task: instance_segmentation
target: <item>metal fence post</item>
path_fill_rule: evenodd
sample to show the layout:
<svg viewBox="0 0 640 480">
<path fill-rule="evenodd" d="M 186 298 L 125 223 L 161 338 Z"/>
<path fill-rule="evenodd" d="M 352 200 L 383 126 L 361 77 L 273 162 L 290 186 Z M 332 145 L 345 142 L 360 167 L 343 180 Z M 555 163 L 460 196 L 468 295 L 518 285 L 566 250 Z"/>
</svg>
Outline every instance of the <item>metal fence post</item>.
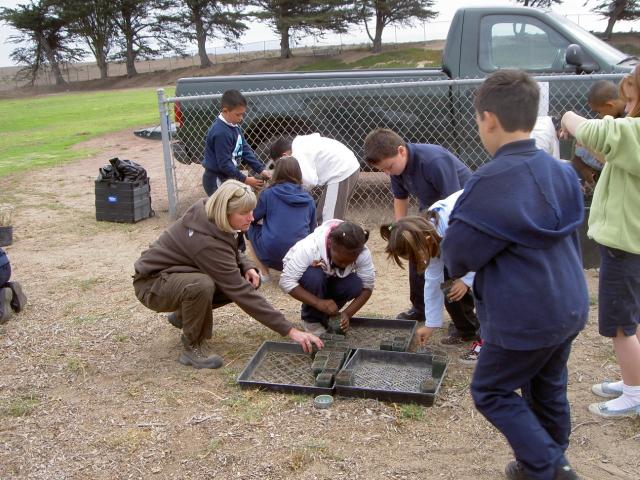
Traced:
<svg viewBox="0 0 640 480">
<path fill-rule="evenodd" d="M 167 109 L 167 104 L 164 89 L 160 88 L 157 92 L 161 131 L 163 151 L 163 155 L 165 170 L 165 176 L 167 187 L 167 191 L 169 210 L 169 215 L 174 220 L 177 216 L 177 208 L 178 200 L 177 191 L 175 187 L 174 166 L 172 160 L 170 146 L 170 121 Z"/>
</svg>

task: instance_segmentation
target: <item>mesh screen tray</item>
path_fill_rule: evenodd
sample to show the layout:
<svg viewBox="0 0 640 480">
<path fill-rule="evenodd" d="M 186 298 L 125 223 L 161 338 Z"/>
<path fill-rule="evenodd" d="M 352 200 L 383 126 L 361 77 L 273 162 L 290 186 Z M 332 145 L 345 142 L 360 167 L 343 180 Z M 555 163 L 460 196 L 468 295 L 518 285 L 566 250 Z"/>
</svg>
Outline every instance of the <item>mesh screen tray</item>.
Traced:
<svg viewBox="0 0 640 480">
<path fill-rule="evenodd" d="M 349 386 L 336 384 L 336 393 L 343 396 L 369 398 L 400 403 L 416 403 L 431 407 L 438 392 L 446 371 L 446 358 L 429 355 L 404 352 L 358 349 L 342 370 L 353 370 L 353 384 Z M 421 393 L 420 388 L 421 382 L 432 377 L 436 387 L 434 393 Z M 432 372 L 434 360 L 444 366 L 439 376 L 433 377 Z"/>
<path fill-rule="evenodd" d="M 408 350 L 410 344 L 416 330 L 417 322 L 412 320 L 383 319 L 359 317 L 353 317 L 350 321 L 350 326 L 346 334 L 345 340 L 350 348 L 379 349 L 380 345 L 383 341 L 393 341 L 395 337 L 400 336 L 406 337 L 404 346 L 404 350 Z"/>
<path fill-rule="evenodd" d="M 315 378 L 312 371 L 312 356 L 304 352 L 299 344 L 267 341 L 258 349 L 242 372 L 238 376 L 237 381 L 242 388 L 256 387 L 270 390 L 293 393 L 310 394 L 331 394 L 334 389 L 315 386 Z"/>
</svg>

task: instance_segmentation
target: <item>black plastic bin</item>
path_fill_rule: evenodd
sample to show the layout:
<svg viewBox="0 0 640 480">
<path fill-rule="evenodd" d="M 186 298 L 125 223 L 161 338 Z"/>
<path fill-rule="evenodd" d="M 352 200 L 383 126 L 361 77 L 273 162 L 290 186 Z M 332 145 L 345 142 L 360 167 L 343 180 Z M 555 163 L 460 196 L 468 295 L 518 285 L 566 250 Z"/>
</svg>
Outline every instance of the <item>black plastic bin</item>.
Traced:
<svg viewBox="0 0 640 480">
<path fill-rule="evenodd" d="M 96 179 L 95 184 L 95 196 L 96 220 L 103 221 L 134 223 L 152 216 L 150 189 L 149 178 L 132 182 Z"/>
</svg>

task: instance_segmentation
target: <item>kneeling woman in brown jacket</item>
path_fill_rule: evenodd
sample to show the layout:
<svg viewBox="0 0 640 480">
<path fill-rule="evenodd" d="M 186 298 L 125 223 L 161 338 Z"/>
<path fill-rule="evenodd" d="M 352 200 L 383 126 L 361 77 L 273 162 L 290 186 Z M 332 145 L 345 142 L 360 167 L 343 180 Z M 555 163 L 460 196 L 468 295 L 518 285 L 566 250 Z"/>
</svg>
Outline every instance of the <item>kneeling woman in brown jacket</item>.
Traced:
<svg viewBox="0 0 640 480">
<path fill-rule="evenodd" d="M 227 180 L 210 198 L 200 200 L 190 207 L 186 213 L 165 231 L 135 263 L 134 287 L 137 298 L 147 307 L 157 312 L 170 312 L 169 321 L 183 331 L 182 338 L 184 350 L 179 359 L 182 364 L 191 365 L 196 368 L 219 368 L 224 361 L 217 355 L 207 355 L 203 350 L 203 340 L 211 338 L 213 318 L 212 310 L 233 301 L 248 314 L 269 328 L 301 345 L 305 351 L 310 351 L 313 343 L 322 349 L 323 343 L 318 337 L 294 328 L 281 312 L 275 309 L 256 291 L 260 281 L 256 268 L 237 248 L 237 231 L 246 232 L 253 219 L 252 211 L 256 204 L 256 197 L 249 187 L 235 180 Z"/>
</svg>

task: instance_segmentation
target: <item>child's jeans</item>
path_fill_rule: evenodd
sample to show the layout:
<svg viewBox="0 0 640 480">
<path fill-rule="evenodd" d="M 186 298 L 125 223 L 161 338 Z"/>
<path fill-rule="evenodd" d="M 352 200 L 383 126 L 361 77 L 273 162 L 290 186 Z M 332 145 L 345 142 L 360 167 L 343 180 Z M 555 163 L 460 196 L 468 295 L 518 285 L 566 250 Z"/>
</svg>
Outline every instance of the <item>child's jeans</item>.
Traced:
<svg viewBox="0 0 640 480">
<path fill-rule="evenodd" d="M 334 301 L 339 310 L 349 301 L 360 295 L 363 289 L 362 281 L 354 272 L 343 278 L 328 275 L 319 267 L 309 267 L 302 276 L 299 281 L 300 286 L 320 299 L 330 299 Z M 328 315 L 304 303 L 301 308 L 301 319 L 311 323 L 321 323 L 326 324 L 328 320 Z"/>
<path fill-rule="evenodd" d="M 11 276 L 11 267 L 10 263 L 6 263 L 5 265 L 1 266 L 0 267 L 0 288 L 8 287 L 7 286 Z"/>
<path fill-rule="evenodd" d="M 476 408 L 506 437 L 514 452 L 516 458 L 523 466 L 528 478 L 543 480 L 553 479 L 556 467 L 565 463 L 564 453 L 568 445 L 571 428 L 569 403 L 567 397 L 567 362 L 574 336 L 561 344 L 541 349 L 524 351 L 508 350 L 485 341 L 481 350 L 472 380 L 471 391 Z M 515 392 L 522 388 L 522 397 Z"/>
</svg>

